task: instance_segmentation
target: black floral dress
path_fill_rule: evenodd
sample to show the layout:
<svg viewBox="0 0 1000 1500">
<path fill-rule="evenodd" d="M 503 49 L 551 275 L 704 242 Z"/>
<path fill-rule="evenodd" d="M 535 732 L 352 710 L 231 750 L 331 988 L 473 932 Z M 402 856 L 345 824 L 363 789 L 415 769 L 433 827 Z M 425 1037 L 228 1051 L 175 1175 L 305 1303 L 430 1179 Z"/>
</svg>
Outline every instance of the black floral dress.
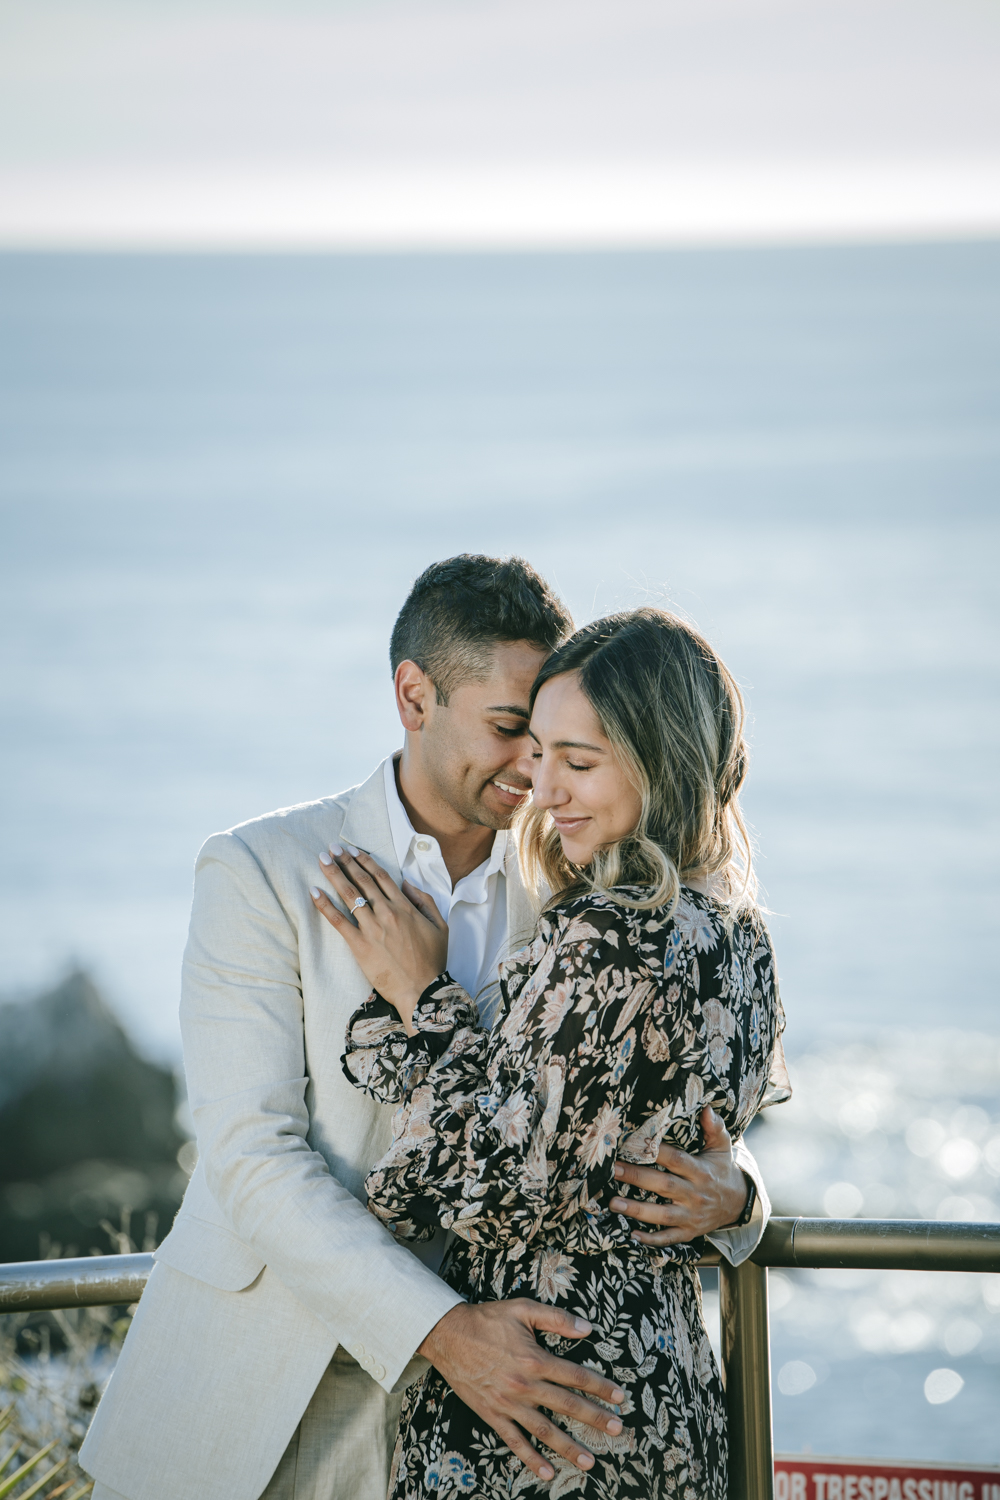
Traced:
<svg viewBox="0 0 1000 1500">
<path fill-rule="evenodd" d="M 697 1261 L 703 1242 L 654 1250 L 631 1239 L 633 1223 L 608 1209 L 609 1198 L 629 1191 L 612 1177 L 615 1159 L 652 1163 L 662 1141 L 696 1152 L 702 1145 L 699 1114 L 710 1103 L 738 1137 L 767 1098 L 782 1022 L 769 937 L 756 913 L 736 920 L 710 899 L 684 887 L 675 910 L 636 911 L 600 894 L 571 899 L 545 914 L 533 942 L 500 967 L 503 1008 L 493 1033 L 485 1031 L 467 994 L 444 973 L 422 995 L 408 1039 L 394 1010 L 375 994 L 350 1020 L 344 1066 L 353 1083 L 382 1101 L 399 1101 L 392 1146 L 366 1179 L 370 1209 L 401 1238 L 428 1238 L 442 1225 L 457 1235 L 442 1273 L 470 1302 L 527 1296 L 562 1307 L 594 1324 L 586 1341 L 543 1336 L 551 1351 L 597 1369 L 624 1389 L 623 1430 L 616 1438 L 555 1417 L 596 1455 L 590 1472 L 549 1454 L 556 1478 L 541 1482 L 457 1396 L 434 1369 L 406 1393 L 389 1494 L 392 1500 L 579 1494 L 590 1500 L 725 1500 L 727 1455 L 723 1392 L 702 1317 Z"/>
</svg>

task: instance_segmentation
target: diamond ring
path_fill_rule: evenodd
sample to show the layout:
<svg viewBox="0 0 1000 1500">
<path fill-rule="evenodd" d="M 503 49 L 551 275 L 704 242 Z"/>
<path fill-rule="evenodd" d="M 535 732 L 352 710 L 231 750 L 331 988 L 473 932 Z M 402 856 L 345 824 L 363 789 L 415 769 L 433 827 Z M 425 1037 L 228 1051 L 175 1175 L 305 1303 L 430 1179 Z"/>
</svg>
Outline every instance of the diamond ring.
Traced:
<svg viewBox="0 0 1000 1500">
<path fill-rule="evenodd" d="M 362 896 L 358 896 L 351 908 L 352 913 L 356 911 L 360 908 L 368 904 L 367 900 Z"/>
</svg>

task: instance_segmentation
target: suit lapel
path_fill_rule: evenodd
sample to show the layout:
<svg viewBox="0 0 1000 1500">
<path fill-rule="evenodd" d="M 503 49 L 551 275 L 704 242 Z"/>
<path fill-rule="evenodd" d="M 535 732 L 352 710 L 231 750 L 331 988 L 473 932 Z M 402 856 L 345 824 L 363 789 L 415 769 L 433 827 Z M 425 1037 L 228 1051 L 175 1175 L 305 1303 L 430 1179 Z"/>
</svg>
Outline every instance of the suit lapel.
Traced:
<svg viewBox="0 0 1000 1500">
<path fill-rule="evenodd" d="M 392 837 L 385 792 L 385 762 L 382 762 L 371 776 L 357 790 L 351 800 L 341 828 L 341 838 L 374 856 L 398 885 L 401 879 Z"/>
</svg>

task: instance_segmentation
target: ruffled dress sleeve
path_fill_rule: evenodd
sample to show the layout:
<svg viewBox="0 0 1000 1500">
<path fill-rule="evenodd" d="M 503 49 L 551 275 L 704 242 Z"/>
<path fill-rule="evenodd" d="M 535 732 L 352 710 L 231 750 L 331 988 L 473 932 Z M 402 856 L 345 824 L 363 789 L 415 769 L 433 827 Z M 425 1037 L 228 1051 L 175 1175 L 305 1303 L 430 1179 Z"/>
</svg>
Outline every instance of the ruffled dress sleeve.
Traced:
<svg viewBox="0 0 1000 1500">
<path fill-rule="evenodd" d="M 380 1103 L 400 1103 L 394 1122 L 394 1145 L 368 1178 L 369 1208 L 395 1232 L 409 1239 L 430 1239 L 442 1223 L 451 1228 L 449 1205 L 455 1193 L 445 1190 L 436 1173 L 453 1179 L 457 1139 L 474 1108 L 475 1096 L 482 1091 L 489 1034 L 480 1024 L 477 1009 L 464 989 L 445 971 L 422 994 L 413 1015 L 414 1035 L 408 1037 L 396 1010 L 376 993 L 349 1020 L 343 1066 L 347 1079 Z M 433 1087 L 425 1081 L 433 1068 Z"/>
<path fill-rule="evenodd" d="M 423 992 L 414 1013 L 415 1035 L 408 1036 L 395 1008 L 375 992 L 349 1019 L 342 1067 L 350 1083 L 380 1103 L 400 1103 L 408 1099 L 417 1083 L 425 1077 L 428 1069 L 457 1044 L 460 1049 L 481 1053 L 489 1034 L 480 1026 L 477 1009 L 463 988 L 445 970 Z"/>
</svg>

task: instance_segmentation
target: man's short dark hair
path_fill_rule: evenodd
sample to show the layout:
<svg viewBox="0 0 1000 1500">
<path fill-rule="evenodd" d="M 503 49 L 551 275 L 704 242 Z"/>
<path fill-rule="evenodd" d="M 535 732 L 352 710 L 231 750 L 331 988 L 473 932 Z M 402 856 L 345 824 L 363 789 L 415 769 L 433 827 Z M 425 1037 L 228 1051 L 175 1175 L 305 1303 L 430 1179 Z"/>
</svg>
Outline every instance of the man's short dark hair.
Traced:
<svg viewBox="0 0 1000 1500">
<path fill-rule="evenodd" d="M 536 571 L 521 557 L 501 558 L 464 554 L 431 565 L 417 578 L 399 614 L 391 636 L 390 657 L 393 673 L 403 660 L 413 660 L 435 684 L 438 702 L 446 705 L 451 692 L 466 680 L 484 680 L 489 675 L 494 647 L 500 642 L 528 641 L 543 650 L 553 650 L 573 629 L 572 617 Z"/>
</svg>

